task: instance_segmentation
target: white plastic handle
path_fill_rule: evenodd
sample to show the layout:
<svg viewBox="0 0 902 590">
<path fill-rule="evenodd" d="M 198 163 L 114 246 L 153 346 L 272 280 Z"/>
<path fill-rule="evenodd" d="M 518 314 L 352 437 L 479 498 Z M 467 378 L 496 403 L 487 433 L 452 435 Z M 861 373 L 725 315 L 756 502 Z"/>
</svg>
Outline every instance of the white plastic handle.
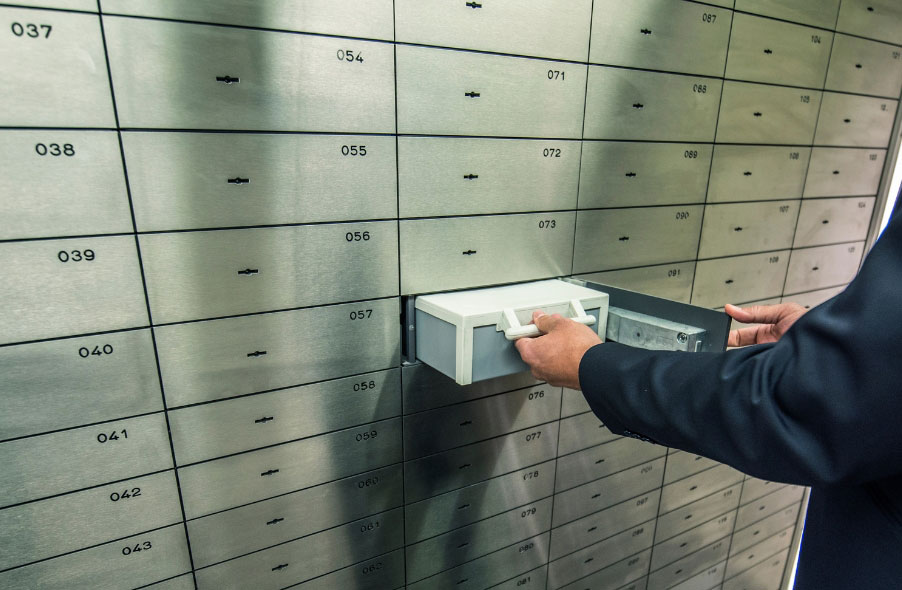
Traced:
<svg viewBox="0 0 902 590">
<path fill-rule="evenodd" d="M 499 331 L 503 331 L 507 340 L 513 341 L 526 337 L 536 337 L 542 334 L 537 326 L 533 324 L 522 325 L 513 309 L 509 308 L 502 309 L 502 316 L 497 328 Z M 586 325 L 593 325 L 596 321 L 595 316 L 587 315 L 578 299 L 574 299 L 569 302 L 568 318 L 579 323 Z"/>
</svg>

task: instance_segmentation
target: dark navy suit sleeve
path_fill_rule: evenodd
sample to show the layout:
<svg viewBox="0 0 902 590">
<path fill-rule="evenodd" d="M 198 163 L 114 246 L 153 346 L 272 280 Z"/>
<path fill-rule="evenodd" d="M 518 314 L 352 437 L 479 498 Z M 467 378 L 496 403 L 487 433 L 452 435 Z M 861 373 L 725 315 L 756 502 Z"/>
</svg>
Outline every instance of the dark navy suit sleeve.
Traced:
<svg viewBox="0 0 902 590">
<path fill-rule="evenodd" d="M 844 292 L 805 314 L 778 342 L 717 353 L 655 352 L 609 343 L 597 345 L 587 352 L 580 363 L 580 385 L 592 409 L 614 433 L 636 433 L 664 444 L 716 459 L 763 479 L 814 486 L 859 483 L 902 473 L 902 215 L 895 217 L 868 256 L 858 276 Z"/>
</svg>

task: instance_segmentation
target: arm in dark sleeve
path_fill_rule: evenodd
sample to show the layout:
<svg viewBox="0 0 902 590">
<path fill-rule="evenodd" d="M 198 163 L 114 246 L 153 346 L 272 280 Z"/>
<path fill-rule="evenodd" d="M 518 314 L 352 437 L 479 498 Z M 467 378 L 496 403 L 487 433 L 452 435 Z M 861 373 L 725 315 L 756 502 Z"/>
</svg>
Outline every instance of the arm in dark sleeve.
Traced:
<svg viewBox="0 0 902 590">
<path fill-rule="evenodd" d="M 596 345 L 584 355 L 579 370 L 581 387 L 592 409 L 614 433 L 630 432 L 732 465 L 741 471 L 766 479 L 808 485 L 827 485 L 863 482 L 902 472 L 902 231 L 902 216 L 895 218 L 868 257 L 858 277 L 841 294 L 804 315 L 778 342 L 719 353 L 690 353 L 641 350 L 614 343 Z"/>
</svg>

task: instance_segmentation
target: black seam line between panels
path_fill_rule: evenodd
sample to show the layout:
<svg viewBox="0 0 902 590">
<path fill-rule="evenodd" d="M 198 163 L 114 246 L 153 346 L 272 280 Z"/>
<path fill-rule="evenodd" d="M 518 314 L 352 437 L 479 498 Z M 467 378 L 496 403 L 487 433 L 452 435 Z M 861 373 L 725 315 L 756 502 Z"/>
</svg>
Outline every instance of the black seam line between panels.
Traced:
<svg viewBox="0 0 902 590">
<path fill-rule="evenodd" d="M 549 561 L 548 565 L 562 560 L 584 550 L 592 548 L 601 543 L 605 542 L 618 535 L 637 527 L 643 527 L 655 522 L 654 519 L 650 519 L 632 524 L 614 534 L 574 550 Z M 608 568 L 621 562 L 630 559 L 632 556 L 627 557 L 616 561 L 603 566 L 592 572 L 593 574 Z M 652 544 L 633 555 L 649 550 L 653 549 L 654 545 L 652 539 Z"/>
<path fill-rule="evenodd" d="M 93 422 L 60 428 L 8 438 L 0 440 L 0 444 L 12 442 L 30 438 L 34 438 L 46 435 L 55 434 L 75 430 L 82 428 L 88 428 L 140 418 L 164 413 L 166 411 L 162 409 L 143 412 L 110 419 L 105 419 Z"/>
<path fill-rule="evenodd" d="M 398 547 L 389 551 L 372 556 L 354 563 L 313 577 L 290 585 L 283 588 L 280 590 L 287 590 L 291 588 L 296 588 L 300 586 L 332 574 L 345 570 L 349 570 L 353 568 L 359 567 L 359 565 L 376 559 L 383 558 L 395 552 L 403 552 L 403 547 Z M 402 585 L 393 590 L 401 590 L 405 587 Z M 402 577 L 406 576 L 406 572 L 402 571 Z"/>
<path fill-rule="evenodd" d="M 542 568 L 547 567 L 547 563 L 543 563 L 539 565 L 539 566 L 517 574 L 498 583 L 491 586 L 486 590 L 494 590 L 512 581 L 525 576 L 532 575 L 537 575 Z M 550 548 L 550 542 L 549 545 Z"/>
<path fill-rule="evenodd" d="M 765 562 L 772 560 L 775 557 L 780 556 L 782 560 L 786 558 L 784 554 L 791 548 L 791 543 L 789 547 L 783 548 L 772 554 L 771 554 L 750 566 L 733 575 L 728 578 L 724 577 L 723 584 L 729 580 L 732 580 L 749 571 L 761 565 Z M 738 555 L 728 556 L 728 562 L 731 558 L 735 558 Z M 783 567 L 785 568 L 786 564 L 784 562 Z M 781 531 L 776 534 L 780 534 Z"/>
<path fill-rule="evenodd" d="M 158 584 L 161 584 L 172 581 L 183 576 L 192 575 L 193 570 L 188 570 L 188 571 L 165 578 L 161 580 L 157 580 L 148 584 L 143 585 L 135 588 L 132 590 L 141 590 L 149 588 Z"/>
<path fill-rule="evenodd" d="M 723 541 L 732 535 L 731 531 L 722 536 L 706 541 L 702 547 L 685 554 L 669 562 L 654 569 L 650 569 L 649 575 L 658 572 L 694 555 L 698 554 L 716 544 Z M 690 578 L 711 566 L 709 565 L 689 574 L 687 578 L 683 578 L 683 580 Z M 724 516 L 724 513 L 703 524 L 707 524 L 715 520 Z M 729 557 L 729 548 L 727 548 L 727 555 L 721 563 L 725 563 Z M 652 546 L 656 548 L 661 544 L 659 543 Z"/>
<path fill-rule="evenodd" d="M 44 12 L 45 11 L 79 14 L 84 14 L 97 16 L 100 13 L 96 10 L 92 11 L 88 10 L 68 9 L 36 6 L 29 6 L 19 5 L 12 3 L 0 3 L 0 7 L 32 10 Z"/>
<path fill-rule="evenodd" d="M 652 547 L 648 547 L 615 562 L 593 571 L 569 583 L 567 586 L 571 586 L 575 587 L 580 582 L 603 571 L 630 560 L 646 552 L 649 552 L 649 565 L 650 563 Z M 624 585 L 617 587 L 621 590 L 631 584 L 648 576 L 648 573 L 644 571 L 636 577 L 625 582 Z"/>
<path fill-rule="evenodd" d="M 699 258 L 697 262 L 735 258 L 746 256 L 760 255 L 790 251 L 806 250 L 816 248 L 849 244 L 858 244 L 865 240 L 853 240 L 851 241 L 839 242 L 800 247 L 787 246 L 783 248 L 779 248 L 770 250 L 745 252 L 734 254 L 708 257 L 706 258 Z"/>
<path fill-rule="evenodd" d="M 765 539 L 751 546 L 732 556 L 728 556 L 728 559 L 737 557 L 743 553 L 752 549 L 756 546 L 768 542 L 784 533 L 795 529 L 796 525 L 794 522 L 793 524 L 780 530 L 769 536 Z M 756 561 L 753 564 L 746 567 L 736 574 L 738 575 L 745 572 L 769 559 L 770 559 L 770 556 Z M 791 547 L 792 541 L 785 547 L 779 550 L 771 556 L 787 550 Z M 733 576 L 730 579 L 737 577 Z"/>
<path fill-rule="evenodd" d="M 656 458 L 647 460 L 593 479 L 587 480 L 565 489 L 556 490 L 554 494 L 559 494 L 592 484 L 596 484 L 612 476 L 617 475 L 629 470 L 634 469 L 648 465 L 657 461 L 664 461 L 666 454 Z M 637 494 L 637 496 L 652 492 L 663 488 L 662 484 L 657 484 Z M 580 516 L 572 520 L 561 523 L 559 526 L 573 522 L 584 517 Z"/>
</svg>

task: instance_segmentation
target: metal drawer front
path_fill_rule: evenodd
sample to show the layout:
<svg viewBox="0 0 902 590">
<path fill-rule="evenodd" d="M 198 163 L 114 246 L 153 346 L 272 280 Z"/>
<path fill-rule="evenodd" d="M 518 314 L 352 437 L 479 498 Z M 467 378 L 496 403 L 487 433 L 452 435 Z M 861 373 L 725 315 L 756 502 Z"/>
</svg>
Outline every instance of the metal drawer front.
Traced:
<svg viewBox="0 0 902 590">
<path fill-rule="evenodd" d="M 840 1 L 841 0 L 736 0 L 735 7 L 736 11 L 743 11 L 824 28 L 832 28 L 835 24 Z"/>
<path fill-rule="evenodd" d="M 754 590 L 760 588 L 775 588 L 779 586 L 783 578 L 787 555 L 784 550 L 781 554 L 775 555 L 770 559 L 753 567 L 738 575 L 725 581 L 723 585 L 723 590 Z"/>
<path fill-rule="evenodd" d="M 503 583 L 491 587 L 489 590 L 535 590 L 544 589 L 547 576 L 547 564 L 533 570 L 520 574 L 516 577 Z"/>
<path fill-rule="evenodd" d="M 714 148 L 710 181 L 708 187 L 708 203 L 755 200 L 773 200 L 791 198 L 799 198 L 802 194 L 812 149 L 805 147 L 730 146 L 719 145 Z"/>
<path fill-rule="evenodd" d="M 848 36 L 837 33 L 835 37 L 825 88 L 831 90 L 897 98 L 902 90 L 902 53 L 898 46 L 890 45 Z"/>
<path fill-rule="evenodd" d="M 828 31 L 801 26 L 738 13 L 734 18 L 730 38 L 730 47 L 726 71 L 726 77 L 757 82 L 778 83 L 817 88 L 823 87 L 829 60 L 833 34 Z"/>
<path fill-rule="evenodd" d="M 173 468 L 165 418 L 161 412 L 156 414 L 7 442 L 0 444 L 0 462 L 4 467 L 0 474 L 0 507 L 50 496 L 107 482 Z"/>
<path fill-rule="evenodd" d="M 791 544 L 793 535 L 793 526 L 778 534 L 730 558 L 726 572 L 726 577 L 730 578 L 751 567 L 766 560 L 787 547 Z"/>
<path fill-rule="evenodd" d="M 403 550 L 399 550 L 359 563 L 304 583 L 298 586 L 299 590 L 332 590 L 339 588 L 346 590 L 382 590 L 388 588 L 403 588 L 405 578 Z"/>
<path fill-rule="evenodd" d="M 714 137 L 718 105 L 722 82 L 718 79 L 637 71 L 590 65 L 586 102 L 584 137 L 595 139 L 613 139 L 691 141 L 710 142 Z"/>
<path fill-rule="evenodd" d="M 93 0 L 16 0 L 16 5 L 38 7 L 55 8 L 67 10 L 75 10 L 93 12 L 98 12 L 98 7 L 97 2 Z"/>
<path fill-rule="evenodd" d="M 699 251 L 700 258 L 735 255 L 758 251 L 767 251 L 791 247 L 800 205 L 800 200 L 788 201 L 711 205 L 706 208 Z"/>
<path fill-rule="evenodd" d="M 551 544 L 550 560 L 555 560 L 641 523 L 656 518 L 660 496 L 660 490 L 655 490 L 646 494 L 626 501 L 553 530 Z"/>
<path fill-rule="evenodd" d="M 804 495 L 804 488 L 792 485 L 780 489 L 751 503 L 743 505 L 738 512 L 736 526 L 736 530 L 740 530 L 791 505 L 798 503 Z"/>
<path fill-rule="evenodd" d="M 802 205 L 793 247 L 802 247 L 833 243 L 853 239 L 866 239 L 875 199 L 874 197 L 854 197 L 839 199 L 819 199 L 805 200 Z"/>
<path fill-rule="evenodd" d="M 723 539 L 705 547 L 690 555 L 668 566 L 649 575 L 648 590 L 664 590 L 692 577 L 696 574 L 727 559 L 729 544 L 729 539 Z M 722 577 L 722 571 L 719 576 Z"/>
<path fill-rule="evenodd" d="M 734 555 L 752 546 L 759 540 L 775 534 L 791 526 L 796 522 L 801 504 L 796 503 L 744 529 L 736 531 L 732 540 L 730 554 Z"/>
<path fill-rule="evenodd" d="M 645 590 L 646 578 L 638 580 L 635 578 L 640 577 L 648 571 L 651 550 L 645 550 L 591 575 L 576 581 L 561 588 L 561 590 L 575 590 L 619 588 L 621 590 Z M 637 580 L 625 586 L 618 585 L 629 580 L 630 580 Z"/>
<path fill-rule="evenodd" d="M 833 196 L 873 195 L 877 193 L 887 150 L 873 150 L 850 148 L 813 148 L 805 186 L 804 197 Z"/>
<path fill-rule="evenodd" d="M 558 459 L 555 492 L 569 489 L 591 480 L 595 480 L 636 465 L 643 464 L 666 454 L 666 448 L 629 438 L 618 438 L 618 439 L 600 446 L 587 449 Z"/>
<path fill-rule="evenodd" d="M 4 131 L 0 132 L 0 193 L 5 197 L 0 203 L 0 215 L 5 220 L 0 229 L 0 239 L 10 239 L 127 232 L 133 231 L 116 133 L 99 131 Z"/>
<path fill-rule="evenodd" d="M 397 214 L 394 138 L 378 136 L 249 134 L 142 132 L 124 132 L 122 137 L 138 231 L 149 231 L 390 218 Z"/>
<path fill-rule="evenodd" d="M 783 290 L 783 285 L 790 259 L 790 250 L 776 252 L 702 261 L 696 265 L 696 279 L 693 291 L 692 303 L 702 307 L 717 308 L 731 302 L 742 303 L 779 296 Z"/>
<path fill-rule="evenodd" d="M 654 521 L 650 521 L 623 532 L 591 546 L 549 563 L 548 588 L 556 589 L 627 557 L 650 547 L 652 542 L 654 526 Z"/>
<path fill-rule="evenodd" d="M 583 279 L 673 300 L 688 303 L 690 299 L 696 262 L 692 261 L 645 267 L 580 275 L 576 277 Z"/>
<path fill-rule="evenodd" d="M 810 144 L 814 135 L 822 92 L 814 90 L 778 87 L 766 85 L 727 81 L 724 86 L 717 132 L 717 142 L 795 144 Z"/>
<path fill-rule="evenodd" d="M 679 451 L 668 455 L 667 463 L 664 480 L 665 485 L 695 474 L 705 470 L 716 465 L 716 461 L 706 458 L 702 456 L 682 451 Z"/>
<path fill-rule="evenodd" d="M 889 42 L 899 42 L 898 32 L 902 24 L 902 9 L 895 0 L 846 0 L 841 3 L 836 30 Z"/>
<path fill-rule="evenodd" d="M 584 273 L 626 267 L 661 263 L 670 260 L 687 260 L 696 257 L 703 206 L 668 207 L 590 211 L 582 211 L 578 213 L 574 259 L 574 273 Z"/>
<path fill-rule="evenodd" d="M 736 512 L 732 511 L 674 537 L 654 547 L 651 569 L 656 570 L 674 562 L 715 541 L 730 536 L 733 530 Z"/>
<path fill-rule="evenodd" d="M 400 222 L 401 276 L 401 294 L 419 293 L 539 279 L 569 274 L 571 266 L 575 212 L 551 212 L 537 214 L 406 221 Z"/>
<path fill-rule="evenodd" d="M 744 477 L 741 473 L 726 465 L 720 465 L 713 468 L 668 485 L 664 487 L 661 503 L 661 513 L 667 513 L 709 495 L 716 491 L 730 486 L 742 481 Z"/>
<path fill-rule="evenodd" d="M 639 494 L 644 494 L 661 486 L 665 462 L 662 458 L 623 471 L 608 477 L 585 484 L 562 493 L 556 493 L 553 525 L 556 529 L 561 525 L 627 500 Z"/>
<path fill-rule="evenodd" d="M 398 416 L 401 411 L 399 369 L 373 373 L 225 401 L 214 404 L 203 404 L 169 412 L 172 439 L 178 465 L 183 465 L 230 454 Z"/>
<path fill-rule="evenodd" d="M 7 588 L 40 588 L 44 590 L 71 590 L 75 588 L 109 588 L 122 587 L 125 583 L 129 587 L 141 586 L 191 570 L 183 525 L 179 524 L 154 531 L 141 534 L 20 568 L 0 573 L 0 586 Z M 186 586 L 174 586 L 170 590 L 187 590 Z M 153 590 L 163 590 L 163 586 L 154 585 Z M 189 588 L 194 588 L 192 580 Z"/>
<path fill-rule="evenodd" d="M 396 41 L 452 47 L 579 61 L 584 61 L 588 52 L 589 38 L 588 22 L 591 12 L 591 0 L 579 0 L 561 5 L 555 5 L 535 0 L 508 1 L 481 3 L 477 6 L 464 3 L 450 3 L 439 0 L 396 0 Z"/>
<path fill-rule="evenodd" d="M 593 413 L 589 412 L 561 420 L 560 427 L 560 436 L 558 444 L 558 456 L 561 457 L 579 450 L 609 442 L 619 438 L 608 430 Z"/>
<path fill-rule="evenodd" d="M 403 545 L 402 509 L 398 508 L 263 551 L 196 571 L 197 587 L 202 590 L 234 588 L 241 589 L 252 587 L 264 590 L 274 590 L 304 581 L 347 566 L 355 562 L 388 552 Z"/>
<path fill-rule="evenodd" d="M 517 542 L 522 539 L 532 537 L 550 529 L 552 498 L 547 498 L 533 504 L 528 504 L 460 529 L 406 547 L 407 581 L 409 583 L 422 579 Z"/>
<path fill-rule="evenodd" d="M 819 289 L 832 286 L 844 285 L 851 281 L 857 273 L 864 247 L 864 241 L 850 244 L 841 244 L 794 250 L 792 255 L 787 273 L 784 294 L 788 294 Z"/>
<path fill-rule="evenodd" d="M 408 460 L 486 439 L 558 419 L 561 405 L 561 389 L 542 386 L 516 391 L 484 399 L 404 417 L 404 457 Z"/>
<path fill-rule="evenodd" d="M 13 541 L 0 547 L 0 568 L 4 569 L 44 559 L 117 538 L 136 534 L 143 531 L 180 522 L 182 518 L 174 474 L 170 471 L 13 507 L 0 511 L 0 530 L 4 530 L 4 537 Z"/>
<path fill-rule="evenodd" d="M 479 214 L 576 208 L 580 146 L 578 142 L 561 140 L 518 140 L 502 139 L 401 137 L 398 141 L 399 155 L 400 216 L 408 217 Z"/>
<path fill-rule="evenodd" d="M 818 145 L 857 146 L 879 148 L 887 147 L 898 102 L 899 101 L 826 92 L 824 96 L 814 141 Z"/>
<path fill-rule="evenodd" d="M 598 0 L 593 8 L 592 41 L 589 61 L 595 63 L 715 76 L 723 76 L 730 30 L 731 11 L 685 3 L 676 3 L 665 0 L 643 0 L 625 3 L 614 0 Z"/>
<path fill-rule="evenodd" d="M 558 423 L 550 423 L 436 455 L 421 458 L 407 463 L 405 470 L 405 502 L 412 502 L 531 465 L 553 459 L 558 435 Z"/>
<path fill-rule="evenodd" d="M 741 499 L 741 504 L 744 505 L 761 497 L 782 488 L 785 484 L 777 482 L 763 480 L 758 478 L 748 477 L 743 484 Z"/>
<path fill-rule="evenodd" d="M 349 374 L 383 369 L 399 364 L 398 299 L 386 299 L 365 302 L 155 328 L 163 382 L 170 408 L 242 394 L 340 377 Z"/>
<path fill-rule="evenodd" d="M 0 310 L 0 344 L 21 341 L 143 326 L 147 324 L 146 306 L 133 236 L 116 236 L 111 237 L 0 243 L 0 264 L 9 278 L 0 285 L 0 300 L 5 303 Z"/>
<path fill-rule="evenodd" d="M 719 588 L 718 584 L 723 580 L 726 567 L 726 560 L 707 568 L 700 573 L 676 585 L 671 587 L 671 590 L 709 590 L 713 588 Z"/>
<path fill-rule="evenodd" d="M 520 506 L 552 495 L 555 465 L 553 461 L 544 463 L 417 502 L 405 505 L 406 538 L 408 543 L 413 543 L 492 516 L 516 506 Z"/>
<path fill-rule="evenodd" d="M 737 484 L 717 492 L 659 517 L 657 522 L 655 540 L 657 544 L 711 519 L 735 509 L 739 504 L 741 484 Z"/>
<path fill-rule="evenodd" d="M 579 209 L 656 205 L 668 205 L 686 203 L 704 203 L 712 146 L 702 144 L 651 144 L 628 142 L 602 142 L 588 141 L 583 144 L 580 174 Z"/>
<path fill-rule="evenodd" d="M 418 47 L 397 46 L 398 132 L 403 133 L 465 135 L 495 135 L 509 137 L 533 137 L 580 138 L 580 134 L 587 69 L 582 65 Z"/>
<path fill-rule="evenodd" d="M 103 12 L 110 13 L 266 28 L 391 40 L 393 36 L 392 26 L 392 3 L 388 0 L 349 0 L 338 4 L 329 0 L 306 0 L 301 4 L 288 0 L 270 0 L 263 6 L 253 0 L 197 0 L 187 3 L 176 0 L 102 0 Z"/>
<path fill-rule="evenodd" d="M 563 388 L 562 401 L 562 412 L 561 417 L 564 418 L 591 411 L 590 407 L 581 391 L 565 388 Z"/>
<path fill-rule="evenodd" d="M 0 348 L 0 438 L 13 438 L 53 430 L 162 410 L 162 400 L 149 330 L 137 330 L 96 336 L 51 341 Z"/>
<path fill-rule="evenodd" d="M 0 54 L 6 57 L 0 64 L 0 76 L 7 90 L 0 98 L 0 126 L 84 127 L 115 127 L 108 77 L 104 67 L 106 62 L 98 17 L 93 15 L 11 8 L 0 8 L 0 21 L 7 23 L 7 30 L 0 40 Z M 77 86 L 73 86 L 73 80 L 78 80 Z"/>
<path fill-rule="evenodd" d="M 193 518 L 367 471 L 401 461 L 400 419 L 392 419 L 303 440 L 181 468 L 179 474 L 186 516 Z"/>
<path fill-rule="evenodd" d="M 390 44 L 212 26 L 105 16 L 104 25 L 120 126 L 177 129 L 296 130 L 350 132 L 394 132 L 393 50 Z M 335 58 L 339 55 L 349 56 L 348 52 L 363 57 L 364 62 Z"/>
<path fill-rule="evenodd" d="M 489 396 L 495 394 L 538 385 L 542 382 L 534 378 L 527 371 L 474 383 L 466 386 L 459 386 L 450 378 L 422 363 L 402 366 L 402 388 L 404 412 L 410 414 L 434 408 Z M 546 391 L 551 387 L 546 385 Z"/>
<path fill-rule="evenodd" d="M 801 305 L 807 309 L 810 309 L 825 302 L 845 290 L 845 285 L 839 287 L 829 288 L 782 298 L 782 302 L 795 302 Z"/>
<path fill-rule="evenodd" d="M 192 545 L 192 553 L 196 567 L 202 567 L 320 531 L 334 526 L 402 505 L 402 475 L 400 465 L 395 465 L 252 504 L 239 508 L 188 521 L 188 530 Z"/>
</svg>

